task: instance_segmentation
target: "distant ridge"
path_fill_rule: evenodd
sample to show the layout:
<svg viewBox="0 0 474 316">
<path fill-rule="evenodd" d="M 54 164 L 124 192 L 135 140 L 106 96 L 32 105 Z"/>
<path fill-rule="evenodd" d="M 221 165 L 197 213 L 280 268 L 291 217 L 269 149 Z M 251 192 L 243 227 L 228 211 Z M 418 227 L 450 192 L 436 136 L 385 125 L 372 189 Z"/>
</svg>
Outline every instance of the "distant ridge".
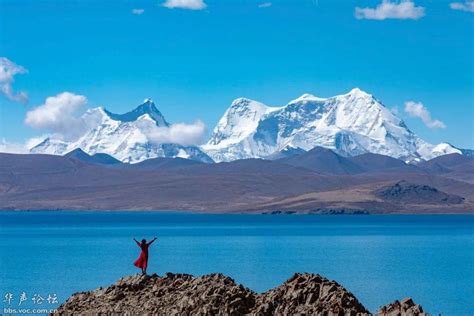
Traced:
<svg viewBox="0 0 474 316">
<path fill-rule="evenodd" d="M 316 147 L 302 154 L 280 159 L 276 161 L 294 166 L 301 167 L 320 173 L 329 174 L 356 174 L 364 171 L 360 166 L 346 158 L 339 155 L 329 149 L 321 147 Z"/>
<path fill-rule="evenodd" d="M 179 168 L 198 165 L 205 164 L 198 161 L 187 159 L 176 157 L 178 158 L 158 158 L 150 159 L 134 164 L 129 164 L 125 167 L 129 169 L 154 170 L 165 170 L 173 168 Z"/>
<path fill-rule="evenodd" d="M 402 168 L 407 166 L 407 164 L 401 160 L 391 157 L 383 155 L 371 153 L 367 153 L 357 156 L 349 157 L 348 160 L 354 163 L 358 166 L 365 171 L 373 171 L 384 170 L 394 168 Z"/>
<path fill-rule="evenodd" d="M 101 153 L 93 154 L 95 155 L 90 155 L 84 152 L 82 149 L 78 148 L 79 149 L 75 149 L 68 153 L 64 155 L 66 157 L 80 160 L 86 162 L 99 164 L 108 165 L 120 164 L 122 163 L 118 160 L 109 155 Z"/>
<path fill-rule="evenodd" d="M 474 170 L 474 157 L 470 156 L 465 156 L 458 154 L 450 154 L 446 155 L 440 156 L 428 161 L 420 163 L 418 167 L 433 173 L 439 174 L 448 173 L 456 171 L 465 173 Z"/>
<path fill-rule="evenodd" d="M 68 156 L 33 154 L 0 154 L 0 210 L 53 210 L 57 209 L 80 210 L 94 209 L 101 210 L 186 210 L 206 212 L 272 213 L 339 214 L 410 213 L 418 214 L 447 213 L 471 213 L 474 208 L 474 169 L 473 158 L 458 156 L 436 158 L 438 162 L 421 166 L 392 167 L 391 162 L 387 169 L 365 170 L 359 165 L 326 149 L 318 148 L 311 152 L 288 158 L 294 165 L 282 162 L 259 159 L 248 159 L 222 163 L 206 164 L 180 158 L 160 158 L 137 164 L 100 164 L 78 151 Z M 441 173 L 438 167 L 441 162 L 443 168 Z M 378 195 L 379 189 L 386 193 Z"/>
<path fill-rule="evenodd" d="M 270 155 L 265 157 L 265 159 L 272 160 L 276 160 L 302 154 L 306 152 L 305 150 L 301 148 L 297 148 L 290 146 L 286 146 L 286 147 L 279 151 Z"/>
</svg>

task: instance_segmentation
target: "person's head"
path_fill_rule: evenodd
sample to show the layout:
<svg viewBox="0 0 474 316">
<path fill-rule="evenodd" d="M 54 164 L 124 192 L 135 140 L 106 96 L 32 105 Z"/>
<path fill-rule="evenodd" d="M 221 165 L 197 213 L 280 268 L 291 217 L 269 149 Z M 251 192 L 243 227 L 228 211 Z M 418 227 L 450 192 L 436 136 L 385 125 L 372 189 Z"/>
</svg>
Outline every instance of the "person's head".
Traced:
<svg viewBox="0 0 474 316">
<path fill-rule="evenodd" d="M 141 242 L 141 244 L 146 244 L 146 239 L 142 239 Z"/>
</svg>

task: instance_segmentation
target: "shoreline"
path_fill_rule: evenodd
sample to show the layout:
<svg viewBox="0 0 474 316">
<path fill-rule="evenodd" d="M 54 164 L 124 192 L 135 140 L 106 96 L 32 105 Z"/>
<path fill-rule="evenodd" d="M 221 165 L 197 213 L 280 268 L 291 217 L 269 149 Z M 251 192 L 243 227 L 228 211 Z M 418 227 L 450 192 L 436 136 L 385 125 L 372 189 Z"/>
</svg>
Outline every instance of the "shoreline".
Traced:
<svg viewBox="0 0 474 316">
<path fill-rule="evenodd" d="M 7 212 L 16 213 L 38 213 L 42 212 L 49 213 L 55 212 L 60 213 L 128 213 L 151 213 L 172 214 L 195 215 L 253 215 L 276 216 L 332 216 L 330 217 L 345 216 L 351 217 L 370 216 L 439 216 L 456 215 L 460 216 L 469 215 L 474 216 L 474 211 L 464 212 L 417 212 L 396 212 L 372 213 L 368 212 L 356 213 L 322 213 L 312 212 L 290 211 L 282 211 L 252 212 L 229 212 L 189 210 L 147 210 L 139 209 L 135 210 L 125 209 L 106 210 L 98 209 L 94 210 L 88 209 L 0 209 L 0 214 Z"/>
</svg>

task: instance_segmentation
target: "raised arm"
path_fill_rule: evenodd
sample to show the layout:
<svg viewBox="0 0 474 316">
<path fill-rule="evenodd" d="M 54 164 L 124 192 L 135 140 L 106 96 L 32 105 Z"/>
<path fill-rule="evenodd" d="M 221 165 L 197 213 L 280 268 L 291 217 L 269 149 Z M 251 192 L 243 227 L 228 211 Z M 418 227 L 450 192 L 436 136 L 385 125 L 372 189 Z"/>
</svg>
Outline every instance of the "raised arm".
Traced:
<svg viewBox="0 0 474 316">
<path fill-rule="evenodd" d="M 157 241 L 157 237 L 153 237 L 155 238 L 149 242 L 148 245 L 151 245 L 156 239 Z"/>
<path fill-rule="evenodd" d="M 140 243 L 134 238 L 133 239 L 140 248 Z"/>
</svg>

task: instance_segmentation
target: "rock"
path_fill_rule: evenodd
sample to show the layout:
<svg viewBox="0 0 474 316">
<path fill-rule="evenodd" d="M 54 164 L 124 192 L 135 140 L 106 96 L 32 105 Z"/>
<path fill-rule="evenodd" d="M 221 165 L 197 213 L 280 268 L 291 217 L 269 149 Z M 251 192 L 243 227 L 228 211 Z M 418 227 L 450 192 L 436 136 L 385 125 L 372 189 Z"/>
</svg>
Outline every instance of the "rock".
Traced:
<svg viewBox="0 0 474 316">
<path fill-rule="evenodd" d="M 462 197 L 455 195 L 448 194 L 430 186 L 411 183 L 404 181 L 400 181 L 392 185 L 386 186 L 375 191 L 374 192 L 376 196 L 384 200 L 400 203 L 430 204 L 459 204 L 463 203 L 465 199 Z"/>
<path fill-rule="evenodd" d="M 317 274 L 302 274 L 298 273 L 278 287 L 261 294 L 257 296 L 257 307 L 258 315 L 292 315 L 296 314 L 313 315 L 370 315 L 366 308 L 356 299 L 354 295 L 346 290 L 335 281 L 331 281 Z"/>
<path fill-rule="evenodd" d="M 370 314 L 354 295 L 346 290 L 335 281 L 331 281 L 317 274 L 296 274 L 281 285 L 264 293 L 258 294 L 249 289 L 235 283 L 233 279 L 221 274 L 213 274 L 197 277 L 185 274 L 177 274 L 167 273 L 164 277 L 160 277 L 155 274 L 150 276 L 135 275 L 122 278 L 109 287 L 88 292 L 76 293 L 58 308 L 57 314 L 106 314 L 115 313 L 129 315 L 141 314 L 178 315 L 246 315 L 262 316 L 271 315 L 322 315 L 365 316 Z"/>
<path fill-rule="evenodd" d="M 397 300 L 391 303 L 381 307 L 377 312 L 377 316 L 427 316 L 428 314 L 424 312 L 422 306 L 417 304 L 410 298 L 406 298 L 400 301 Z"/>
</svg>

